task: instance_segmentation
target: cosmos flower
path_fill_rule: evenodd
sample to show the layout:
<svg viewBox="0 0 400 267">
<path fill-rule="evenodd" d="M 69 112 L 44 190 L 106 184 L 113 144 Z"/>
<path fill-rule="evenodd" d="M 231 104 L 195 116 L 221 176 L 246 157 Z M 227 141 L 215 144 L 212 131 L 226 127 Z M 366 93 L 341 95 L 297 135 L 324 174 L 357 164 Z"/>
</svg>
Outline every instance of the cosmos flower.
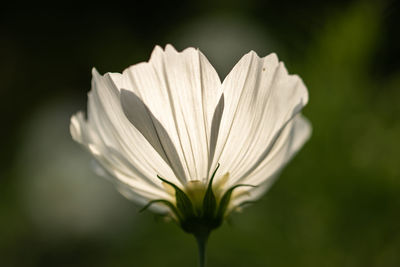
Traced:
<svg viewBox="0 0 400 267">
<path fill-rule="evenodd" d="M 295 75 L 290 75 L 274 53 L 260 59 L 254 51 L 244 55 L 225 79 L 221 82 L 215 70 L 198 49 L 188 48 L 178 53 L 170 44 L 164 49 L 156 46 L 149 61 L 131 66 L 121 73 L 107 73 L 102 76 L 93 68 L 92 88 L 88 95 L 88 109 L 87 120 L 81 111 L 72 117 L 70 128 L 73 139 L 87 148 L 98 163 L 97 170 L 110 177 L 123 195 L 144 207 L 171 217 L 186 231 L 196 235 L 200 232 L 208 234 L 212 230 L 220 226 L 226 216 L 240 207 L 257 199 L 265 193 L 285 165 L 296 153 L 310 136 L 311 128 L 309 122 L 299 113 L 308 101 L 308 92 L 301 79 Z"/>
</svg>

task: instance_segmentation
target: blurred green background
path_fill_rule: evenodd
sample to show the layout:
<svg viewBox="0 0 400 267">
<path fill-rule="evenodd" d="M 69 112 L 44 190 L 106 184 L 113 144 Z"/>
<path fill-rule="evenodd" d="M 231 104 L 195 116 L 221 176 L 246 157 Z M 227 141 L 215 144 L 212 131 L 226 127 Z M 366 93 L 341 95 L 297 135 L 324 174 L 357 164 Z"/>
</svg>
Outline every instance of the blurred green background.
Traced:
<svg viewBox="0 0 400 267">
<path fill-rule="evenodd" d="M 280 178 L 261 201 L 238 214 L 211 236 L 208 251 L 209 266 L 400 266 L 400 169 L 399 162 L 400 140 L 400 74 L 399 3 L 392 1 L 298 1 L 292 0 L 270 1 L 250 1 L 190 2 L 167 1 L 158 3 L 149 1 L 124 6 L 110 3 L 89 6 L 66 4 L 57 9 L 39 8 L 36 2 L 31 6 L 20 3 L 2 8 L 0 19 L 1 130 L 0 135 L 0 266 L 196 266 L 197 254 L 194 239 L 171 223 L 164 223 L 149 213 L 138 214 L 138 207 L 118 194 L 111 184 L 91 173 L 89 156 L 71 140 L 69 133 L 69 117 L 78 110 L 86 108 L 86 93 L 90 90 L 91 69 L 94 65 L 101 72 L 120 72 L 129 65 L 148 59 L 154 46 L 171 43 L 179 49 L 189 46 L 200 47 L 223 78 L 244 53 L 254 49 L 261 57 L 275 51 L 286 64 L 290 72 L 299 74 L 309 88 L 310 101 L 304 112 L 313 124 L 313 137 L 283 172 Z"/>
</svg>

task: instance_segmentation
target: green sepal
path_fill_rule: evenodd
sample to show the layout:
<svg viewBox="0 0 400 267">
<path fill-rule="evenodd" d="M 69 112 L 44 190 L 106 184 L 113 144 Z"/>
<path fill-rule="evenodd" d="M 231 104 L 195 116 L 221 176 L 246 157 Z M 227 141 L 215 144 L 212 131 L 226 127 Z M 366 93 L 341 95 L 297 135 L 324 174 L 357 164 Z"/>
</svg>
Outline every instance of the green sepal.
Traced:
<svg viewBox="0 0 400 267">
<path fill-rule="evenodd" d="M 138 211 L 141 212 L 142 212 L 148 209 L 152 204 L 157 203 L 162 203 L 169 207 L 173 213 L 179 217 L 176 209 L 174 205 L 169 201 L 162 199 L 155 199 L 157 200 L 153 200 L 147 203 L 143 208 Z"/>
<path fill-rule="evenodd" d="M 175 189 L 176 205 L 176 206 L 182 217 L 183 218 L 190 218 L 195 216 L 194 214 L 194 210 L 193 205 L 191 201 L 184 191 L 182 191 L 179 187 L 167 180 L 157 175 L 158 178 L 162 181 L 170 185 Z"/>
<path fill-rule="evenodd" d="M 233 192 L 236 188 L 245 186 L 252 187 L 257 187 L 249 184 L 241 184 L 235 185 L 225 191 L 221 198 L 214 194 L 213 183 L 220 164 L 218 163 L 208 182 L 207 187 L 204 192 L 204 187 L 192 189 L 200 191 L 193 191 L 189 188 L 188 194 L 175 184 L 157 175 L 158 178 L 163 182 L 173 187 L 175 191 L 176 204 L 164 199 L 158 199 L 150 201 L 147 205 L 142 208 L 140 212 L 144 211 L 154 203 L 161 203 L 170 208 L 173 216 L 171 216 L 181 227 L 185 232 L 193 234 L 197 237 L 207 237 L 211 231 L 219 227 L 227 216 L 227 211 Z M 197 193 L 204 193 L 201 203 L 201 194 L 198 202 L 197 199 L 198 195 L 194 197 L 190 194 L 194 192 Z M 243 203 L 243 205 L 251 202 L 249 202 Z M 199 207 L 195 206 L 196 203 Z"/>
<path fill-rule="evenodd" d="M 241 203 L 237 206 L 240 207 L 242 207 L 247 205 L 251 205 L 256 203 L 259 201 L 245 201 Z"/>
<path fill-rule="evenodd" d="M 216 210 L 217 204 L 216 198 L 213 191 L 212 186 L 213 181 L 216 173 L 220 165 L 219 163 L 218 163 L 216 168 L 213 173 L 210 179 L 203 201 L 203 216 L 205 219 L 209 219 L 214 218 Z"/>
<path fill-rule="evenodd" d="M 251 187 L 255 187 L 257 186 L 246 184 L 240 184 L 233 186 L 225 192 L 223 196 L 220 201 L 217 213 L 217 218 L 222 221 L 223 220 L 227 209 L 230 201 L 231 196 L 234 190 L 239 187 L 243 187 L 246 186 Z"/>
</svg>

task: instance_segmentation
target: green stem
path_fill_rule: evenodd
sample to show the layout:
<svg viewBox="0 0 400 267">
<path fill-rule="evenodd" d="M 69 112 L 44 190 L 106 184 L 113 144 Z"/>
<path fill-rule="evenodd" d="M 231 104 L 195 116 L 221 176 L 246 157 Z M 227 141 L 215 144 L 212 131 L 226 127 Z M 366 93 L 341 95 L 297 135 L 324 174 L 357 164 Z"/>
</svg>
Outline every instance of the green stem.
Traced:
<svg viewBox="0 0 400 267">
<path fill-rule="evenodd" d="M 203 234 L 195 235 L 196 240 L 198 245 L 199 263 L 199 267 L 205 267 L 206 265 L 206 247 L 209 234 L 207 233 Z"/>
</svg>

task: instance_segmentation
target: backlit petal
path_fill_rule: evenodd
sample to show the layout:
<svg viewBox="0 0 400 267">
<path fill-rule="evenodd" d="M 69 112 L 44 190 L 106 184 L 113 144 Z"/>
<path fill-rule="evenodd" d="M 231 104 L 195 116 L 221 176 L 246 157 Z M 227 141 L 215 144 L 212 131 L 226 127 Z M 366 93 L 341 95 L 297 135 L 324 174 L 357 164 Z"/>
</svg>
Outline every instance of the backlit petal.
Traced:
<svg viewBox="0 0 400 267">
<path fill-rule="evenodd" d="M 214 69 L 200 51 L 190 47 L 179 54 L 173 47 L 168 45 L 164 51 L 159 47 L 155 48 L 149 62 L 135 65 L 125 70 L 120 81 L 115 81 L 121 92 L 121 101 L 126 115 L 130 121 L 143 135 L 159 154 L 172 168 L 175 174 L 182 184 L 190 180 L 206 180 L 210 169 L 210 154 L 214 151 L 215 141 L 212 141 L 217 135 L 220 118 L 222 111 L 223 100 L 221 100 L 221 84 L 217 74 Z"/>
<path fill-rule="evenodd" d="M 268 156 L 259 165 L 255 170 L 239 183 L 256 185 L 257 187 L 245 189 L 250 193 L 239 198 L 233 201 L 232 205 L 237 205 L 242 202 L 251 200 L 252 201 L 258 199 L 272 184 L 278 176 L 283 168 L 293 157 L 310 137 L 311 133 L 311 124 L 300 114 L 293 119 L 289 123 L 282 132 Z"/>
<path fill-rule="evenodd" d="M 230 171 L 231 175 L 230 184 L 234 184 L 250 175 L 269 154 L 282 131 L 289 122 L 302 108 L 308 101 L 308 93 L 301 79 L 295 75 L 288 75 L 285 66 L 277 58 L 275 53 L 260 59 L 254 52 L 250 52 L 241 59 L 223 82 L 223 90 L 225 98 L 225 109 L 222 117 L 219 137 L 214 162 L 220 162 L 222 173 Z"/>
<path fill-rule="evenodd" d="M 143 137 L 129 122 L 123 113 L 119 99 L 119 92 L 113 84 L 108 75 L 100 76 L 95 69 L 93 72 L 92 89 L 89 94 L 88 107 L 88 121 L 86 122 L 81 113 L 75 116 L 71 120 L 71 132 L 75 140 L 86 146 L 95 157 L 112 176 L 118 179 L 122 184 L 128 184 L 146 198 L 163 197 L 167 197 L 162 188 L 161 182 L 157 178 L 157 174 L 164 175 L 169 175 L 174 177 L 170 168 L 159 156 L 157 152 L 149 145 Z"/>
</svg>

